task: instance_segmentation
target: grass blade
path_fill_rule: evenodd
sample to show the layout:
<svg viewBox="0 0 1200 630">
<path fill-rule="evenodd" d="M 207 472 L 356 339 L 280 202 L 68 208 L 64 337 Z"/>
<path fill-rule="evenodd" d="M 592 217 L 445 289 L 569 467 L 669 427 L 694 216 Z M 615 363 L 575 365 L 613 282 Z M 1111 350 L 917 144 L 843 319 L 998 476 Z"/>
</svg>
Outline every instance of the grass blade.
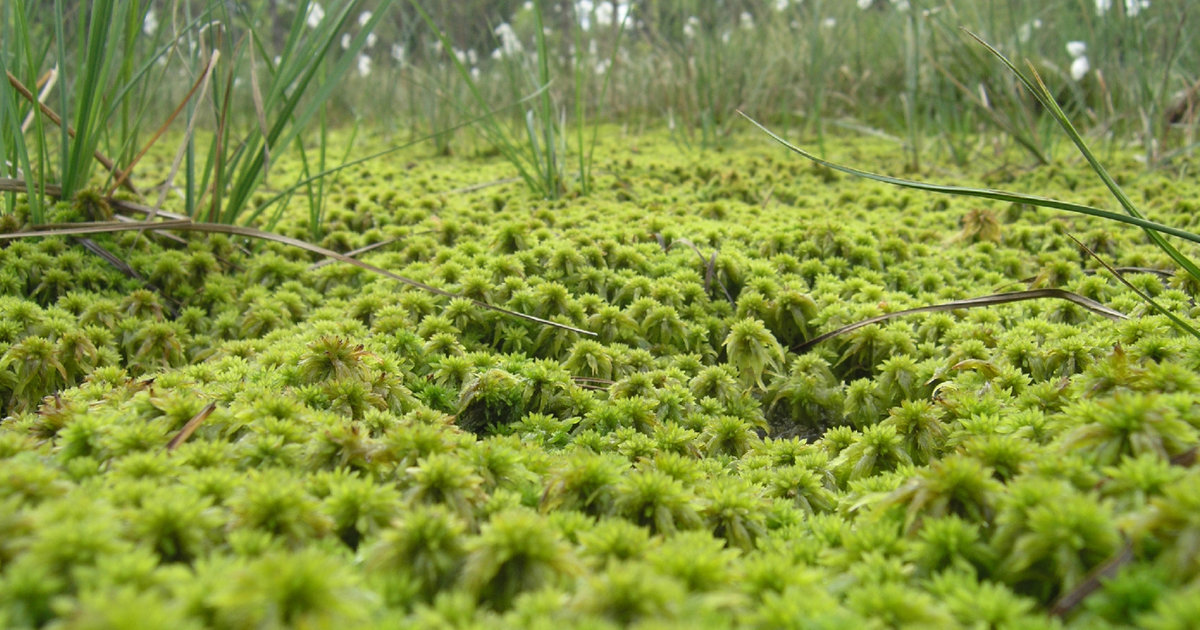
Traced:
<svg viewBox="0 0 1200 630">
<path fill-rule="evenodd" d="M 517 170 L 521 178 L 531 190 L 540 195 L 547 197 L 553 192 L 544 188 L 540 175 L 540 163 L 536 156 L 528 157 L 494 116 L 489 113 L 481 119 L 480 131 L 492 144 Z M 490 112 L 487 99 L 472 76 L 470 70 L 454 52 L 454 46 L 443 30 L 439 28 L 418 0 L 411 0 L 412 6 L 441 43 L 478 107 L 485 111 Z M 548 88 L 548 83 L 537 86 L 535 94 L 540 95 L 544 94 Z"/>
<path fill-rule="evenodd" d="M 524 97 L 517 101 L 488 111 L 480 115 L 455 124 L 451 126 L 412 140 L 403 144 L 388 148 L 316 173 L 289 186 L 260 204 L 259 209 L 263 210 L 288 197 L 300 188 L 329 175 L 427 141 L 445 133 L 480 123 L 499 112 L 514 107 L 521 105 L 538 96 L 544 89 Z M 470 192 L 467 190 L 459 190 L 454 192 Z"/>
<path fill-rule="evenodd" d="M 367 245 L 345 252 L 346 256 L 358 258 L 357 257 L 361 255 L 405 240 L 401 237 L 397 237 L 377 242 Z M 338 261 L 326 259 L 309 266 L 309 272 L 323 267 Z M 435 230 L 424 230 L 411 234 L 412 236 L 431 233 Z"/>
<path fill-rule="evenodd" d="M 75 136 L 73 146 L 67 147 L 61 179 L 64 197 L 71 198 L 88 183 L 92 157 L 98 145 L 103 130 L 104 96 L 115 42 L 111 41 L 113 33 L 113 25 L 122 22 L 120 18 L 124 11 L 119 11 L 114 0 L 95 0 L 89 5 L 87 37 L 79 42 L 78 65 L 83 75 L 75 82 L 75 92 L 72 100 Z M 61 10 L 61 0 L 55 3 Z"/>
<path fill-rule="evenodd" d="M 181 163 L 194 145 L 195 125 L 198 117 L 195 107 L 189 107 L 189 116 L 184 136 L 184 141 L 177 152 L 167 177 L 163 184 L 154 207 L 160 212 L 168 194 L 179 171 Z M 220 50 L 214 50 L 207 63 L 203 72 L 200 93 L 198 101 L 203 101 L 208 89 L 213 70 L 220 57 Z M 189 177 L 188 184 L 190 190 L 191 182 Z"/>
<path fill-rule="evenodd" d="M 744 113 L 739 111 L 741 115 L 773 139 L 790 150 L 815 163 L 840 172 L 887 184 L 942 194 L 982 198 L 1014 203 L 1023 203 L 1097 217 L 1132 225 L 1154 232 L 1161 232 L 1200 244 L 1200 235 L 1184 230 L 1145 219 L 1139 216 L 1131 216 L 1084 205 L 1029 194 L 980 188 L 935 184 L 893 177 L 861 170 L 824 160 L 790 143 Z"/>
<path fill-rule="evenodd" d="M 576 90 L 577 114 L 576 123 L 579 127 L 580 175 L 582 193 L 585 197 L 590 194 L 592 182 L 592 168 L 594 161 L 594 151 L 599 137 L 599 120 L 593 124 L 591 137 L 585 152 L 583 136 L 586 110 L 582 85 L 582 69 L 577 67 L 577 86 Z M 625 13 L 619 24 L 600 91 L 596 102 L 598 107 L 604 105 L 616 67 L 621 44 L 632 10 Z M 584 50 L 581 36 L 576 50 Z"/>
<path fill-rule="evenodd" d="M 38 87 L 38 94 L 37 98 L 39 105 L 44 104 L 54 86 L 56 85 L 59 72 L 57 67 L 50 69 L 44 76 L 44 80 L 39 78 Z M 36 110 L 32 108 L 20 125 L 21 133 L 27 133 L 36 116 Z"/>
<path fill-rule="evenodd" d="M 123 222 L 118 221 L 83 224 L 76 223 L 48 225 L 36 230 L 0 234 L 0 241 L 38 237 L 154 230 L 194 231 L 208 233 L 220 233 L 276 242 L 359 267 L 365 270 L 434 294 L 450 298 L 462 298 L 463 296 L 411 279 L 332 250 L 297 239 L 248 227 L 215 223 L 202 223 L 184 219 L 158 222 L 141 221 Z M 542 325 L 554 327 L 589 336 L 596 336 L 593 332 L 497 306 L 465 297 L 475 306 Z M 114 206 L 124 208 L 133 207 L 144 213 L 152 212 L 153 208 L 130 202 L 109 199 Z"/>
<path fill-rule="evenodd" d="M 16 175 L 20 173 L 29 178 L 27 189 L 12 192 L 27 192 L 30 218 L 40 222 L 44 216 L 42 197 L 35 188 L 44 188 L 45 176 L 34 177 L 25 136 L 20 130 L 18 99 L 9 93 L 10 82 L 0 82 L 0 175 Z M 0 8 L 0 38 L 12 46 L 18 57 L 16 69 L 20 71 L 19 58 L 22 54 L 27 57 L 32 57 L 28 26 L 22 2 L 14 2 Z M 45 141 L 41 117 L 35 117 L 37 131 L 35 137 L 38 141 L 38 147 L 44 157 Z M 13 76 L 7 66 L 9 54 L 0 54 L 0 70 L 7 76 Z M 6 195 L 5 204 L 8 213 L 14 213 L 16 209 L 15 195 Z M 14 32 L 10 32 L 10 17 Z"/>
<path fill-rule="evenodd" d="M 216 58 L 215 56 L 206 66 L 200 77 L 195 81 L 184 98 L 142 148 L 117 176 L 115 180 L 109 187 L 105 195 L 110 197 L 115 190 L 126 182 L 137 164 L 161 137 L 201 87 L 206 84 Z"/>
<path fill-rule="evenodd" d="M 52 109 L 39 100 L 21 81 L 10 72 L 6 72 L 8 82 L 21 96 L 35 105 L 45 117 L 49 118 L 54 124 L 65 130 L 68 137 L 77 138 L 78 134 L 76 129 L 69 125 L 64 125 L 62 118 Z M 125 174 L 118 168 L 114 162 L 94 147 L 91 156 L 110 172 L 124 181 L 125 188 L 139 197 L 140 193 L 129 181 Z"/>
<path fill-rule="evenodd" d="M 276 117 L 268 134 L 256 133 L 253 142 L 242 144 L 251 147 L 247 163 L 236 168 L 237 173 L 230 173 L 233 184 L 221 216 L 221 222 L 251 224 L 261 213 L 261 207 L 244 219 L 241 214 L 264 175 L 264 149 L 274 150 L 291 144 L 326 102 L 332 97 L 341 77 L 345 76 L 355 59 L 355 55 L 364 47 L 369 34 L 386 13 L 386 9 L 392 0 L 385 0 L 377 6 L 370 19 L 352 39 L 350 45 L 336 61 L 323 81 L 317 82 L 318 71 L 322 66 L 322 61 L 335 47 L 337 36 L 361 2 L 348 2 L 336 16 L 326 17 L 312 44 L 302 48 L 292 63 L 281 69 L 268 93 L 265 106 Z M 298 11 L 294 24 L 302 24 L 304 19 L 303 11 Z M 296 77 L 294 82 L 284 80 L 292 76 Z"/>
<path fill-rule="evenodd" d="M 1015 74 L 1040 103 L 1052 116 L 1077 147 L 1093 170 L 1128 214 L 1137 219 L 1145 218 L 1136 207 L 1095 156 L 1055 99 L 1032 64 L 1027 62 L 1033 79 L 1026 77 L 1016 66 L 994 47 L 970 31 L 965 32 L 985 47 Z M 1143 227 L 1151 241 L 1166 253 L 1181 267 L 1185 269 L 1193 278 L 1200 279 L 1200 268 L 1157 233 L 1151 229 Z"/>
<path fill-rule="evenodd" d="M 1124 276 L 1111 266 L 1086 245 L 1071 234 L 1067 233 L 1068 237 L 1099 263 L 1120 282 L 1135 293 L 1138 297 L 1172 321 L 1176 326 L 1190 334 L 1200 340 L 1200 331 L 1158 303 L 1150 296 L 1127 280 Z"/>
<path fill-rule="evenodd" d="M 1092 312 L 1114 320 L 1129 319 L 1125 315 L 1100 303 L 1078 294 L 1066 290 L 1049 288 L 1002 293 L 897 311 L 862 320 L 823 334 L 791 348 L 794 353 L 804 353 L 816 345 L 831 338 L 839 336 L 869 325 L 908 315 L 924 313 L 941 312 L 962 309 L 984 307 L 1036 299 L 1059 299 L 1072 302 Z"/>
</svg>

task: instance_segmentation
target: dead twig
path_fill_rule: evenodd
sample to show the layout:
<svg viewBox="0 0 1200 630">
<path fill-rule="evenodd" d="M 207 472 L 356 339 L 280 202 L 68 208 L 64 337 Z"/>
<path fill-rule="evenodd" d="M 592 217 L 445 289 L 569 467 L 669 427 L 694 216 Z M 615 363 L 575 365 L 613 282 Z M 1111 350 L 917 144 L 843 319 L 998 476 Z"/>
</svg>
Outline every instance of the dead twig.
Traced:
<svg viewBox="0 0 1200 630">
<path fill-rule="evenodd" d="M 332 250 L 297 239 L 248 227 L 213 223 L 204 223 L 182 220 L 157 222 L 141 221 L 124 223 L 120 221 L 92 223 L 87 225 L 71 224 L 54 225 L 42 230 L 14 232 L 0 234 L 0 241 L 24 238 L 132 231 L 160 230 L 164 229 L 210 233 L 220 233 L 276 242 L 349 264 L 427 292 L 449 298 L 462 298 L 479 307 L 542 325 L 549 326 L 588 336 L 596 336 L 596 333 L 580 328 L 530 315 L 462 296 L 418 281 L 356 259 Z M 147 213 L 153 209 L 142 206 Z"/>
<path fill-rule="evenodd" d="M 126 276 L 139 282 L 148 289 L 161 296 L 166 302 L 166 306 L 173 318 L 178 317 L 178 302 L 166 294 L 158 287 L 143 276 L 122 259 L 91 239 L 84 237 L 74 237 L 75 241 L 92 253 L 103 259 Z"/>
<path fill-rule="evenodd" d="M 360 255 L 404 240 L 403 236 L 390 239 L 384 240 L 345 252 L 345 256 L 356 257 Z M 313 264 L 309 267 L 309 271 L 313 271 L 333 263 L 335 261 L 331 259 L 326 259 Z M 413 236 L 422 235 L 434 232 L 434 230 L 424 230 L 408 235 Z"/>
<path fill-rule="evenodd" d="M 827 340 L 869 325 L 912 314 L 950 311 L 960 309 L 984 307 L 1029 300 L 1050 298 L 1065 300 L 1076 304 L 1092 312 L 1114 320 L 1127 320 L 1127 316 L 1087 297 L 1061 289 L 1036 289 L 1030 290 L 996 294 L 903 310 L 884 314 L 847 325 L 821 335 L 791 348 L 794 353 L 805 353 L 817 344 Z"/>
<path fill-rule="evenodd" d="M 209 417 L 216 407 L 216 401 L 209 403 L 189 420 L 181 429 L 178 434 L 169 441 L 165 449 L 169 452 L 175 449 L 192 435 L 203 421 Z"/>
<path fill-rule="evenodd" d="M 1122 567 L 1133 560 L 1133 543 L 1126 538 L 1124 545 L 1117 553 L 1095 569 L 1079 584 L 1075 588 L 1061 596 L 1053 605 L 1050 610 L 1050 614 L 1062 618 L 1066 617 L 1090 595 L 1101 588 L 1105 580 L 1114 577 Z"/>
</svg>

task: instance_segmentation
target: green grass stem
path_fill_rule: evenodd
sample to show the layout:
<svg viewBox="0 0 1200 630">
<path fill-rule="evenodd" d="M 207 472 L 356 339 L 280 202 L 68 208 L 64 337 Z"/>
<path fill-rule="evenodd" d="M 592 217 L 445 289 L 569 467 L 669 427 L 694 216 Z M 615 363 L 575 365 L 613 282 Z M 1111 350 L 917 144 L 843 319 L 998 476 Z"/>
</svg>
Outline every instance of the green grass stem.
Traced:
<svg viewBox="0 0 1200 630">
<path fill-rule="evenodd" d="M 1027 194 L 963 186 L 947 186 L 896 178 L 856 169 L 824 160 L 795 146 L 743 113 L 748 120 L 786 148 L 820 165 L 848 174 L 883 183 L 954 196 L 975 197 L 1063 210 L 1138 226 L 1144 230 L 1152 242 L 1195 279 L 1200 279 L 1200 268 L 1165 239 L 1162 234 L 1169 234 L 1200 244 L 1200 235 L 1147 220 L 1097 159 L 1050 91 L 1033 65 L 1029 63 L 1030 76 L 1026 76 L 1006 57 L 995 48 L 974 34 L 967 32 L 1000 60 L 1024 85 L 1053 117 L 1087 160 L 1089 165 L 1124 209 L 1124 215 L 1088 206 Z M 1200 332 L 1139 291 L 1138 295 L 1187 333 L 1200 339 Z"/>
</svg>

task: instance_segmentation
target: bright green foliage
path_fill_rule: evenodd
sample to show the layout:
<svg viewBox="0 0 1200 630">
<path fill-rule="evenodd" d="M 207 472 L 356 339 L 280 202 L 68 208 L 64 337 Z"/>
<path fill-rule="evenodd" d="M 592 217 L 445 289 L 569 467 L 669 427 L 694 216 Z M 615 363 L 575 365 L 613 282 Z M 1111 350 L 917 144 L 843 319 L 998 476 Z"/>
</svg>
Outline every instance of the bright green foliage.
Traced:
<svg viewBox="0 0 1200 630">
<path fill-rule="evenodd" d="M 680 481 L 656 470 L 636 471 L 621 478 L 617 483 L 613 508 L 616 513 L 657 533 L 670 534 L 678 530 L 692 529 L 700 526 L 702 521 L 696 507 L 696 498 Z"/>
<path fill-rule="evenodd" d="M 754 548 L 757 539 L 767 534 L 762 510 L 763 502 L 758 489 L 745 482 L 729 479 L 719 479 L 704 491 L 706 501 L 701 513 L 714 536 L 724 539 L 728 546 L 749 550 Z"/>
<path fill-rule="evenodd" d="M 34 627 L 47 623 L 56 616 L 52 606 L 52 601 L 66 590 L 65 576 L 55 573 L 51 567 L 30 560 L 29 561 L 7 564 L 4 578 L 0 582 L 3 587 L 0 602 L 4 603 L 6 608 L 4 621 L 14 627 Z"/>
<path fill-rule="evenodd" d="M 905 525 L 911 530 L 920 529 L 922 518 L 938 518 L 950 515 L 963 517 L 968 522 L 990 524 L 994 511 L 994 505 L 1001 486 L 978 461 L 959 455 L 951 455 L 932 464 L 885 497 L 879 506 L 905 505 Z"/>
<path fill-rule="evenodd" d="M 0 369 L 5 377 L 0 383 L 8 393 L 8 407 L 25 408 L 39 399 L 43 392 L 52 391 L 63 385 L 68 377 L 67 370 L 59 358 L 58 349 L 52 342 L 42 337 L 30 336 L 7 349 L 0 361 Z"/>
<path fill-rule="evenodd" d="M 281 473 L 271 471 L 251 475 L 243 486 L 229 499 L 229 506 L 232 513 L 232 522 L 235 527 L 257 530 L 275 537 L 292 546 L 298 546 L 307 539 L 323 536 L 331 530 L 332 522 L 320 509 L 318 502 L 300 486 Z"/>
<path fill-rule="evenodd" d="M 392 526 L 382 531 L 377 541 L 366 549 L 367 566 L 372 575 L 384 579 L 399 575 L 408 576 L 416 582 L 419 594 L 427 601 L 454 582 L 464 557 L 463 538 L 466 529 L 463 521 L 441 506 L 425 506 L 417 505 L 393 522 Z"/>
<path fill-rule="evenodd" d="M 506 425 L 518 421 L 525 411 L 530 394 L 524 379 L 499 369 L 491 369 L 472 377 L 463 387 L 458 403 L 457 422 L 460 427 L 481 436 L 497 425 Z"/>
<path fill-rule="evenodd" d="M 1146 454 L 1136 457 L 1125 456 L 1118 465 L 1107 467 L 1101 470 L 1107 476 L 1100 489 L 1102 495 L 1114 499 L 1116 508 L 1120 511 L 1135 509 L 1146 504 L 1151 498 L 1161 496 L 1166 488 L 1186 474 L 1184 470 L 1153 454 Z"/>
<path fill-rule="evenodd" d="M 482 527 L 479 537 L 470 543 L 462 572 L 462 584 L 479 598 L 480 602 L 499 610 L 508 608 L 517 594 L 553 584 L 562 578 L 578 572 L 577 562 L 543 517 L 526 509 L 497 513 Z"/>
<path fill-rule="evenodd" d="M 129 358 L 129 366 L 148 372 L 158 369 L 180 366 L 184 360 L 184 345 L 187 341 L 186 335 L 176 324 L 167 322 L 147 322 L 139 326 L 130 337 L 125 347 L 126 354 Z"/>
<path fill-rule="evenodd" d="M 68 238 L 18 241 L 0 250 L 0 590 L 0 626 L 20 628 L 155 623 L 177 627 L 897 627 L 1166 627 L 1188 608 L 1200 570 L 1194 458 L 1200 345 L 1138 309 L 1137 296 L 1107 276 L 1080 272 L 1076 247 L 1038 211 L 988 208 L 1003 223 L 1000 242 L 954 240 L 969 206 L 923 204 L 917 196 L 864 188 L 770 155 L 741 151 L 731 139 L 717 167 L 709 158 L 688 161 L 650 141 L 605 163 L 588 198 L 543 202 L 510 185 L 448 193 L 509 176 L 481 153 L 463 162 L 424 155 L 349 169 L 327 192 L 329 244 L 343 249 L 400 239 L 358 256 L 391 271 L 493 304 L 509 304 L 596 331 L 597 337 L 551 330 L 451 298 L 395 286 L 342 262 L 313 269 L 276 244 L 244 250 L 239 238 L 90 235 L 154 283 L 154 289 L 127 278 Z M 1042 300 L 896 318 L 797 351 L 799 343 L 864 317 L 992 291 L 1042 268 L 1133 318 L 1119 323 Z M 1190 190 L 1160 172 L 1137 179 L 1163 218 L 1182 218 Z M 1163 268 L 1162 256 L 1113 229 L 1105 247 L 1123 265 Z M 1088 195 L 1075 166 L 1061 164 L 1011 176 L 1053 190 L 1071 179 Z M 893 163 L 891 148 L 859 141 L 836 145 L 884 168 Z M 279 219 L 282 233 L 306 234 L 308 226 L 289 204 Z M 1060 617 L 1048 614 L 1057 601 L 1096 586 Z M 1155 295 L 1185 310 L 1188 297 L 1158 286 Z M 297 165 L 273 154 L 272 179 Z M 1126 274 L 1148 289 L 1158 276 Z"/>
<path fill-rule="evenodd" d="M 902 464 L 912 464 L 912 457 L 903 447 L 903 439 L 897 434 L 894 426 L 886 423 L 867 427 L 852 443 L 842 450 L 834 464 L 839 470 L 844 478 L 851 481 L 870 476 L 882 471 L 889 471 Z"/>
<path fill-rule="evenodd" d="M 209 605 L 217 609 L 217 623 L 230 628 L 280 627 L 348 627 L 370 618 L 377 603 L 353 576 L 345 559 L 313 548 L 296 553 L 272 551 L 241 566 L 234 567 L 231 574 L 224 575 L 218 589 L 209 596 Z"/>
<path fill-rule="evenodd" d="M 63 627 L 81 630 L 109 628 L 142 628 L 158 630 L 168 630 L 172 628 L 197 629 L 204 627 L 196 620 L 188 618 L 182 606 L 152 592 L 139 592 L 130 587 L 109 591 L 98 592 L 90 591 L 83 594 L 76 608 L 64 616 L 67 620 Z"/>
<path fill-rule="evenodd" d="M 1124 455 L 1153 455 L 1166 459 L 1176 456 L 1198 441 L 1197 429 L 1182 419 L 1167 399 L 1155 394 L 1118 395 L 1102 403 L 1091 402 L 1083 403 L 1077 408 L 1069 408 L 1063 411 L 1077 427 L 1062 438 L 1062 448 L 1085 453 L 1101 464 L 1114 464 Z"/>
<path fill-rule="evenodd" d="M 780 370 L 784 361 L 783 350 L 772 334 L 766 328 L 761 320 L 751 319 L 743 319 L 733 324 L 728 335 L 723 343 L 730 364 L 736 367 L 744 385 L 755 385 L 760 389 L 765 387 L 762 379 L 765 372 L 769 369 L 776 371 Z"/>
<path fill-rule="evenodd" d="M 736 397 L 739 391 L 738 384 L 734 373 L 726 366 L 710 366 L 705 368 L 688 383 L 693 395 L 698 399 L 710 398 L 722 403 L 727 403 Z"/>
<path fill-rule="evenodd" d="M 1190 578 L 1200 575 L 1200 539 L 1196 535 L 1200 510 L 1200 476 L 1193 471 L 1163 489 L 1162 495 L 1151 500 L 1145 513 L 1134 520 L 1134 532 L 1144 544 L 1161 547 L 1159 559 L 1175 576 Z"/>
<path fill-rule="evenodd" d="M 1155 604 L 1152 610 L 1144 614 L 1138 616 L 1136 620 L 1139 625 L 1150 630 L 1183 630 L 1193 623 L 1200 611 L 1200 605 L 1197 604 L 1199 592 L 1196 586 L 1192 585 L 1183 589 L 1162 596 Z"/>
<path fill-rule="evenodd" d="M 816 318 L 818 309 L 817 305 L 810 295 L 793 290 L 788 290 L 777 296 L 774 301 L 774 307 L 773 320 L 775 324 L 774 333 L 781 343 L 788 346 L 800 343 L 812 337 L 811 322 Z"/>
<path fill-rule="evenodd" d="M 912 555 L 918 567 L 927 574 L 935 574 L 945 571 L 957 571 L 974 577 L 981 569 L 987 569 L 993 565 L 992 552 L 983 539 L 979 527 L 971 522 L 953 515 L 926 519 L 922 524 L 918 543 L 915 547 Z"/>
<path fill-rule="evenodd" d="M 766 487 L 766 496 L 789 500 L 809 514 L 833 510 L 836 502 L 834 493 L 825 485 L 817 472 L 801 465 L 791 465 L 786 467 L 769 469 L 762 473 L 761 481 Z"/>
<path fill-rule="evenodd" d="M 941 422 L 939 409 L 924 401 L 912 402 L 906 400 L 899 407 L 894 409 L 884 423 L 894 426 L 897 433 L 903 437 L 905 450 L 917 464 L 924 464 L 932 461 L 942 453 L 946 430 L 945 425 Z"/>
<path fill-rule="evenodd" d="M 575 343 L 565 364 L 566 369 L 578 376 L 600 379 L 611 379 L 613 375 L 613 357 L 609 350 L 598 342 L 588 339 L 584 339 Z"/>
<path fill-rule="evenodd" d="M 468 522 L 474 522 L 476 510 L 484 496 L 480 488 L 484 480 L 477 475 L 461 460 L 447 454 L 435 453 L 418 461 L 416 466 L 407 469 L 406 473 L 412 479 L 405 492 L 405 498 L 408 502 L 418 504 L 441 504 L 448 507 L 461 518 Z"/>
<path fill-rule="evenodd" d="M 1138 626 L 1137 620 L 1151 609 L 1169 588 L 1166 573 L 1161 566 L 1143 565 L 1128 568 L 1119 572 L 1111 578 L 1104 581 L 1102 589 L 1085 603 L 1086 610 L 1081 616 L 1081 620 L 1089 619 L 1097 621 L 1101 619 Z"/>
<path fill-rule="evenodd" d="M 976 582 L 970 574 L 951 570 L 936 575 L 931 579 L 930 592 L 944 604 L 957 621 L 965 626 L 974 626 L 1004 628 L 1057 628 L 1061 626 L 1035 609 L 1036 603 L 1029 598 L 1018 596 L 1002 585 L 986 581 Z"/>
<path fill-rule="evenodd" d="M 211 501 L 190 492 L 175 489 L 153 492 L 142 500 L 140 509 L 132 510 L 130 518 L 130 535 L 133 539 L 148 544 L 159 556 L 163 562 L 190 562 L 200 557 L 211 548 L 218 534 L 217 529 L 220 524 L 220 515 L 212 508 Z"/>
<path fill-rule="evenodd" d="M 323 501 L 323 509 L 332 519 L 334 532 L 350 549 L 357 549 L 361 541 L 376 534 L 391 522 L 399 513 L 399 493 L 389 487 L 376 485 L 371 480 L 349 475 L 339 475 L 332 480 Z"/>
<path fill-rule="evenodd" d="M 1119 537 L 1106 506 L 1086 496 L 1071 493 L 1055 497 L 1052 501 L 1030 507 L 1024 514 L 1024 520 L 1015 526 L 1018 531 L 1010 546 L 1001 547 L 1004 558 L 998 569 L 999 575 L 1018 589 L 1045 601 L 1056 594 L 1062 594 L 1078 584 L 1089 572 L 1112 554 L 1119 544 Z M 1001 522 L 1012 523 L 1002 518 Z"/>
<path fill-rule="evenodd" d="M 730 566 L 739 555 L 737 551 L 726 548 L 719 539 L 714 539 L 705 532 L 685 532 L 675 536 L 666 541 L 647 555 L 647 562 L 662 574 L 677 579 L 692 592 L 703 593 L 718 591 L 730 584 L 731 578 Z"/>
<path fill-rule="evenodd" d="M 700 443 L 705 454 L 709 456 L 730 455 L 737 457 L 742 455 L 755 446 L 758 441 L 755 428 L 742 419 L 734 416 L 720 416 L 710 420 L 699 437 Z"/>
<path fill-rule="evenodd" d="M 627 561 L 641 558 L 652 546 L 648 531 L 624 519 L 602 519 L 591 529 L 580 535 L 580 542 L 582 553 L 594 566 L 602 567 L 612 563 Z"/>
<path fill-rule="evenodd" d="M 773 381 L 767 392 L 765 399 L 770 401 L 768 412 L 787 413 L 786 419 L 773 420 L 776 425 L 811 427 L 820 428 L 841 420 L 844 394 L 828 363 L 816 355 L 809 354 L 796 357 L 787 377 Z"/>
<path fill-rule="evenodd" d="M 945 627 L 951 623 L 952 618 L 946 607 L 928 594 L 896 583 L 885 583 L 872 588 L 864 588 L 851 593 L 848 599 L 849 608 L 866 618 L 877 619 L 887 626 L 898 627 L 924 626 L 929 627 Z"/>
<path fill-rule="evenodd" d="M 844 407 L 846 419 L 856 427 L 863 427 L 876 424 L 885 416 L 886 408 L 878 392 L 877 384 L 871 380 L 863 378 L 852 381 L 845 389 L 844 398 Z"/>
<path fill-rule="evenodd" d="M 572 609 L 578 612 L 599 617 L 619 626 L 625 626 L 639 621 L 668 620 L 680 614 L 680 601 L 686 591 L 679 582 L 654 571 L 644 564 L 633 562 L 629 563 L 614 563 L 602 571 L 587 577 L 585 581 L 570 604 Z"/>
<path fill-rule="evenodd" d="M 367 359 L 371 356 L 364 346 L 339 337 L 324 336 L 309 344 L 298 364 L 298 376 L 301 383 L 310 384 L 320 383 L 325 381 L 349 379 L 364 380 L 368 373 Z"/>
<path fill-rule="evenodd" d="M 595 515 L 605 513 L 613 508 L 613 502 L 617 494 L 617 482 L 627 474 L 627 464 L 623 459 L 609 455 L 577 450 L 558 464 L 548 477 L 546 489 L 542 497 L 542 510 L 572 509 Z"/>
</svg>

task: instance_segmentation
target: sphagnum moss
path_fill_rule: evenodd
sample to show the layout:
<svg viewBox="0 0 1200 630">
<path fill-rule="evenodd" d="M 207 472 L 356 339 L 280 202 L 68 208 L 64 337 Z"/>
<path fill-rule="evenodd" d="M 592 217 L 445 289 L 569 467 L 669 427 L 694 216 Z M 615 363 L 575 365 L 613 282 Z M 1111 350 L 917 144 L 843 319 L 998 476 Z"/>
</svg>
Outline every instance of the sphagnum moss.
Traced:
<svg viewBox="0 0 1200 630">
<path fill-rule="evenodd" d="M 354 194 L 358 206 L 329 213 L 348 246 L 369 205 L 373 230 L 406 240 L 362 255 L 366 260 L 494 304 L 512 303 L 591 329 L 598 337 L 559 336 L 449 298 L 391 287 L 345 264 L 312 269 L 271 247 L 248 253 L 227 236 L 187 243 L 94 236 L 112 251 L 123 251 L 157 289 L 130 282 L 106 263 L 91 269 L 72 241 L 17 242 L 1 250 L 0 395 L 10 416 L 0 428 L 0 620 L 18 626 L 118 617 L 109 602 L 138 602 L 159 619 L 206 627 L 252 623 L 485 625 L 537 619 L 569 626 L 631 623 L 777 627 L 800 622 L 1052 626 L 1047 612 L 1062 609 L 1063 625 L 1166 623 L 1183 609 L 1195 574 L 1194 459 L 1197 344 L 1150 315 L 1119 323 L 1035 303 L 907 317 L 797 354 L 789 348 L 862 316 L 916 306 L 933 297 L 971 297 L 1035 273 L 1111 303 L 1137 306 L 1128 287 L 1078 271 L 1078 251 L 1040 215 L 990 208 L 1002 222 L 1000 242 L 955 240 L 965 208 L 949 205 L 909 217 L 919 198 L 860 191 L 802 168 L 783 178 L 731 143 L 727 169 L 667 153 L 651 142 L 604 167 L 591 198 L 549 206 L 513 187 L 452 194 L 431 190 L 425 205 L 377 183 L 416 180 L 468 162 L 418 160 L 380 165 Z M 1155 263 L 1161 258 L 1125 234 L 1104 245 L 1130 262 Z M 168 452 L 167 444 L 210 401 L 214 407 L 185 442 Z M 71 284 L 41 289 L 45 269 L 68 270 Z M 1113 565 L 1114 578 L 1085 593 L 1092 571 Z M 741 198 L 774 183 L 767 206 Z M 303 229 L 301 212 L 287 210 L 282 226 Z M 487 160 L 471 159 L 469 169 L 493 175 Z M 1150 576 L 1153 588 L 1135 589 L 1130 576 Z M 704 255 L 670 243 L 687 238 Z"/>
</svg>

